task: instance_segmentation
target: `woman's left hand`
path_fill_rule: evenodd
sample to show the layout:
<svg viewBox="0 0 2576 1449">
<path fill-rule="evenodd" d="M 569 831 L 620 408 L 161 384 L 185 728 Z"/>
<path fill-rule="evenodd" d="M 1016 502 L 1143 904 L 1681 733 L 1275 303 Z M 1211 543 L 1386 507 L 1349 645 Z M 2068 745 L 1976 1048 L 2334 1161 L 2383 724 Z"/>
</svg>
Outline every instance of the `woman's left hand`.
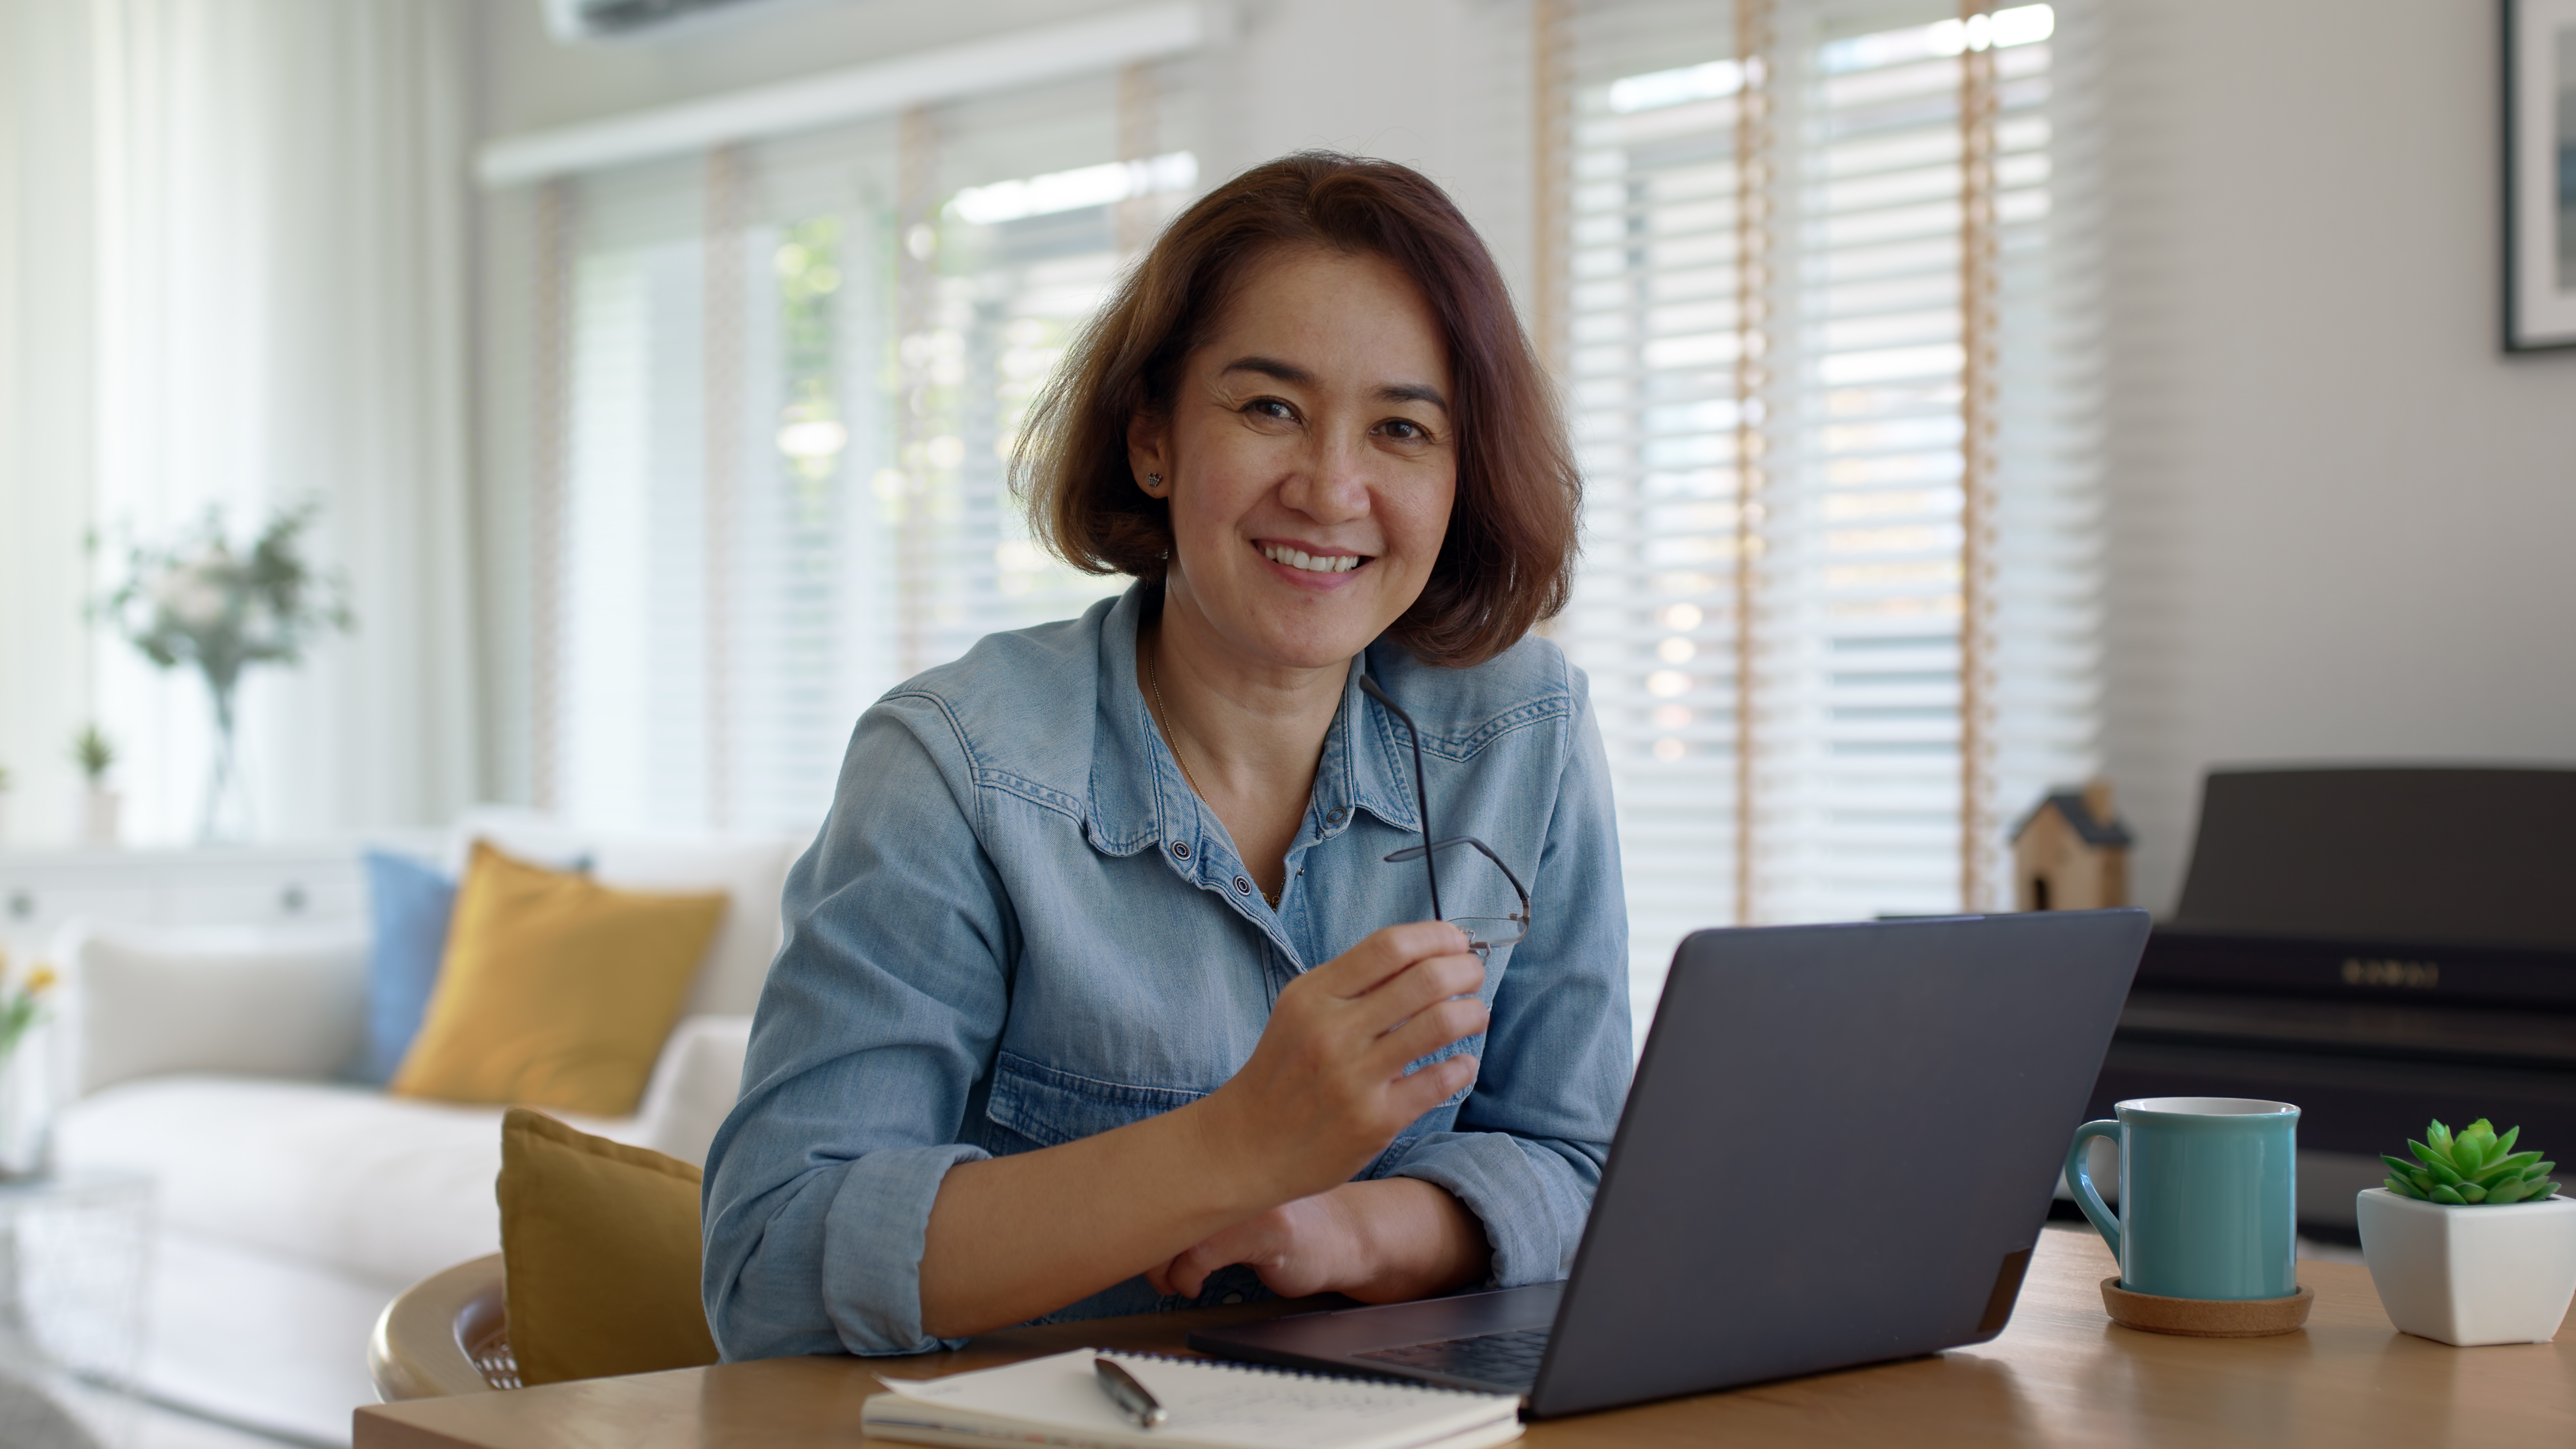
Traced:
<svg viewBox="0 0 2576 1449">
<path fill-rule="evenodd" d="M 1418 1179 L 1395 1178 L 1351 1183 L 1268 1210 L 1213 1235 L 1145 1275 L 1157 1292 L 1195 1298 L 1215 1270 L 1238 1262 L 1253 1268 L 1267 1287 L 1284 1298 L 1337 1291 L 1363 1302 L 1397 1302 L 1443 1293 L 1485 1275 L 1491 1256 L 1482 1224 L 1444 1189 Z"/>
</svg>

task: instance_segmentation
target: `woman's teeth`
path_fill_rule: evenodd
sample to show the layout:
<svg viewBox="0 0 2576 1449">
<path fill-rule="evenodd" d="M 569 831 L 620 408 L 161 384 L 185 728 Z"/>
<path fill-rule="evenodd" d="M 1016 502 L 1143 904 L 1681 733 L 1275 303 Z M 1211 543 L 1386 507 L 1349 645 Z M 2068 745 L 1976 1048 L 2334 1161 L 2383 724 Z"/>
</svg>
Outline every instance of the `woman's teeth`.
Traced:
<svg viewBox="0 0 2576 1449">
<path fill-rule="evenodd" d="M 1265 556 L 1271 560 L 1304 571 L 1333 573 L 1350 571 L 1363 561 L 1359 556 L 1313 556 L 1291 547 L 1271 546 L 1264 549 Z"/>
</svg>

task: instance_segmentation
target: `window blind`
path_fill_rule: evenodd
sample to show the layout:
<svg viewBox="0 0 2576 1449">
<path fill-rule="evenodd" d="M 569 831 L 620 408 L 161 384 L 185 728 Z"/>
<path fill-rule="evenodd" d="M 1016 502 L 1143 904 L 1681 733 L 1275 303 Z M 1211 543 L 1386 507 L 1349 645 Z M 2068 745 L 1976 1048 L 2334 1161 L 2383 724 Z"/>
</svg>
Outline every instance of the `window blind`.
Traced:
<svg viewBox="0 0 2576 1449">
<path fill-rule="evenodd" d="M 555 543 L 551 707 L 542 717 L 553 809 L 585 822 L 628 827 L 806 832 L 824 815 L 851 724 L 870 701 L 906 676 L 959 655 L 984 633 L 1069 616 L 1119 583 L 1073 574 L 1029 544 L 1002 468 L 1019 415 L 1115 277 L 1128 249 L 1196 186 L 1179 63 L 1075 80 L 696 158 L 583 174 L 564 188 L 560 452 Z"/>
<path fill-rule="evenodd" d="M 913 531 L 921 622 L 903 663 L 909 671 L 959 656 L 985 634 L 1071 617 L 1130 581 L 1080 574 L 1049 557 L 1031 540 L 1005 474 L 1020 422 L 1075 333 L 1102 303 L 1129 256 L 1196 185 L 1196 159 L 1185 149 L 1163 150 L 1161 112 L 1177 109 L 1176 78 L 1129 75 L 971 103 L 942 116 L 937 144 L 941 202 L 914 234 L 930 250 L 913 271 L 918 322 L 900 341 L 907 402 L 917 430 L 884 488 L 911 488 L 921 513 Z"/>
<path fill-rule="evenodd" d="M 1723 5 L 1637 3 L 1581 9 L 1568 25 L 1575 51 L 1567 258 L 1567 380 L 1587 490 L 1583 574 L 1556 636 L 1588 675 L 1618 794 L 1638 1005 L 1649 1011 L 1671 944 L 1690 928 L 1736 917 L 1736 659 L 1733 647 L 1737 543 L 1737 184 L 1732 17 Z"/>
<path fill-rule="evenodd" d="M 584 180 L 568 201 L 578 230 L 561 305 L 567 309 L 561 546 L 555 804 L 569 812 L 625 827 L 693 823 L 703 787 L 703 715 L 695 703 L 706 689 L 702 566 L 698 546 L 702 306 L 698 176 L 686 165 L 666 165 Z"/>
<path fill-rule="evenodd" d="M 1964 21 L 1946 6 L 1740 2 L 1742 9 L 1656 0 L 1595 0 L 1558 27 L 1573 55 L 1565 214 L 1568 388 L 1589 486 L 1584 578 L 1558 637 L 1590 675 L 1618 785 L 1632 924 L 1634 997 L 1643 1016 L 1679 936 L 1702 925 L 1942 912 L 1998 903 L 1963 899 L 1964 849 L 2002 858 L 2005 810 L 2089 769 L 2095 729 L 2089 238 L 2079 174 L 2090 158 L 2079 98 L 2057 83 L 2082 43 L 2077 7 L 2022 6 Z M 1983 316 L 1961 288 L 1969 192 L 1961 107 L 1967 58 L 1991 61 L 1993 116 Z M 1963 463 L 1971 420 L 1984 424 L 1982 548 L 1970 548 Z M 1977 407 L 1967 393 L 1969 322 L 1988 351 Z"/>
</svg>

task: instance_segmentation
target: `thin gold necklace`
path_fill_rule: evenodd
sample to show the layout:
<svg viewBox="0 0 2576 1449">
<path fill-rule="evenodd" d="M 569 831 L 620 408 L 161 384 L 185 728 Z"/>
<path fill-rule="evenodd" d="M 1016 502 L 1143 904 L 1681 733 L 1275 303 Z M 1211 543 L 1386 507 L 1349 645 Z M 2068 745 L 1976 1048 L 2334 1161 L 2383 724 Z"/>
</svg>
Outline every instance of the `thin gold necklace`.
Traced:
<svg viewBox="0 0 2576 1449">
<path fill-rule="evenodd" d="M 1160 694 L 1158 671 L 1155 660 L 1157 650 L 1149 643 L 1143 650 L 1148 689 L 1157 726 L 1193 793 L 1203 801 L 1207 800 L 1205 793 L 1198 785 L 1167 721 L 1168 711 Z M 1276 911 L 1281 895 L 1263 889 L 1262 894 L 1270 907 Z"/>
</svg>

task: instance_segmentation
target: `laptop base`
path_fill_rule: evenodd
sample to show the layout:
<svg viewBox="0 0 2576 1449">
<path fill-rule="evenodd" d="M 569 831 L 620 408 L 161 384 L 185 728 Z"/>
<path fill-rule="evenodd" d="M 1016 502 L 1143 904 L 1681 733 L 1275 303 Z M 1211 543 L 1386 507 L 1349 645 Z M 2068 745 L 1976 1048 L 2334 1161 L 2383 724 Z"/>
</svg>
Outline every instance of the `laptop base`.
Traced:
<svg viewBox="0 0 2576 1449">
<path fill-rule="evenodd" d="M 1396 1378 L 1482 1392 L 1526 1394 L 1535 1382 L 1538 1358 L 1529 1356 L 1526 1372 L 1508 1377 L 1470 1377 L 1457 1371 L 1474 1352 L 1450 1347 L 1491 1335 L 1546 1334 L 1556 1317 L 1566 1283 L 1556 1282 L 1396 1304 L 1295 1315 L 1188 1337 L 1189 1347 L 1223 1357 L 1340 1374 Z"/>
</svg>

